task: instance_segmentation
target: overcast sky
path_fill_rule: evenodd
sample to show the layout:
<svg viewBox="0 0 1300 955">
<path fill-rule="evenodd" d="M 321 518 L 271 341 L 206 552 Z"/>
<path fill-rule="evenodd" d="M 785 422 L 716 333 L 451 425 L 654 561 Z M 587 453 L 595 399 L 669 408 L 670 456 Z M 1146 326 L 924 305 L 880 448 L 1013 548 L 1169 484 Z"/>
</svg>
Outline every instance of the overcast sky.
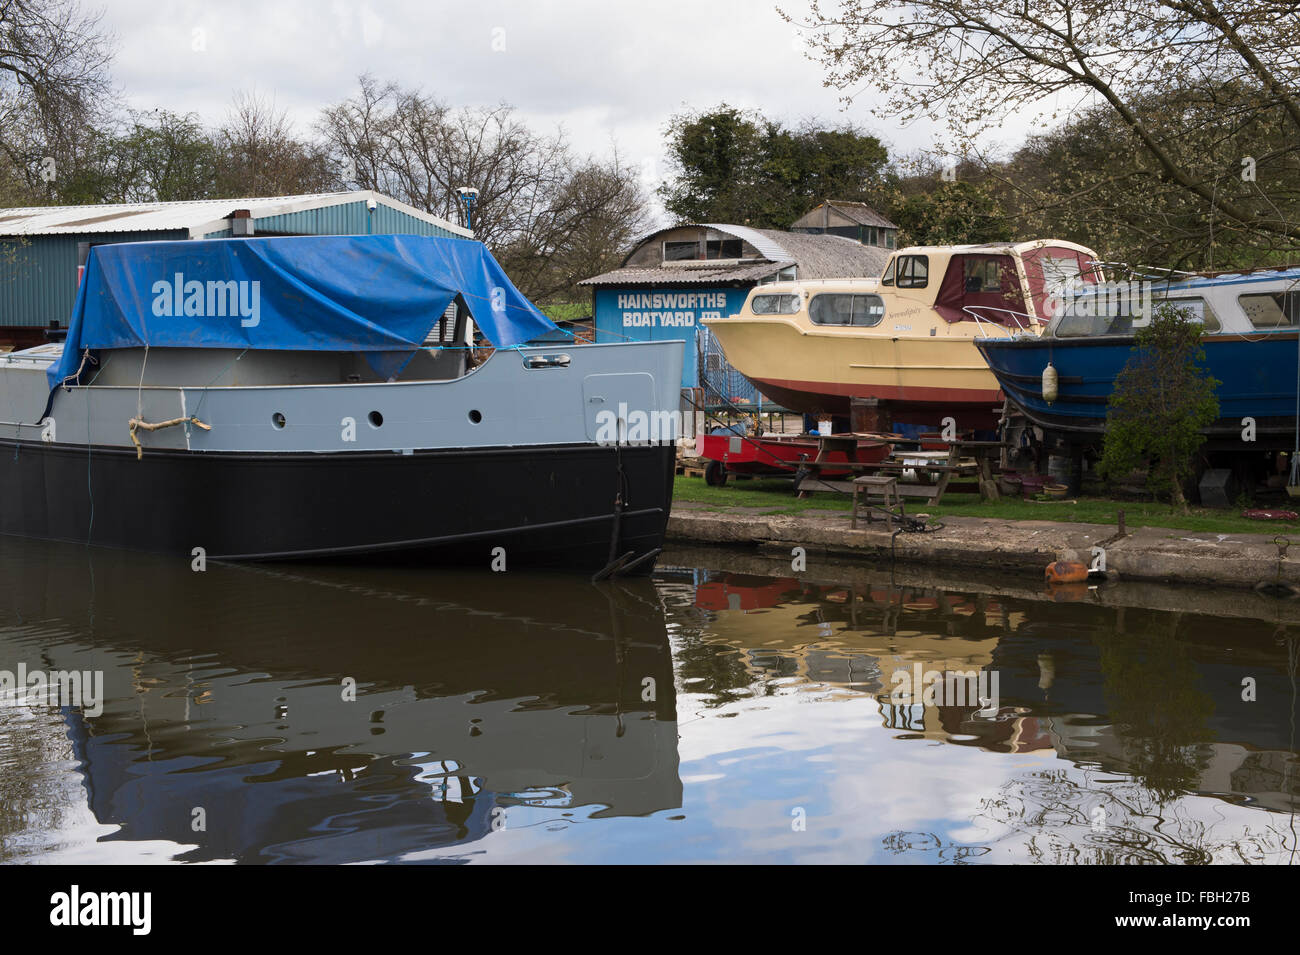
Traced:
<svg viewBox="0 0 1300 955">
<path fill-rule="evenodd" d="M 837 123 L 847 118 L 867 125 L 894 151 L 909 152 L 934 145 L 934 130 L 927 125 L 905 129 L 870 115 L 871 96 L 861 97 L 846 114 L 835 90 L 822 87 L 822 70 L 802 53 L 797 31 L 780 18 L 771 0 L 658 0 L 633 4 L 607 0 L 463 0 L 454 4 L 439 0 L 230 0 L 160 4 L 156 0 L 114 0 L 105 11 L 105 25 L 119 37 L 113 77 L 133 108 L 197 112 L 206 122 L 220 122 L 235 89 L 254 89 L 271 96 L 306 130 L 320 107 L 352 95 L 361 72 L 425 89 L 454 105 L 510 103 L 539 131 L 562 125 L 581 153 L 607 154 L 615 142 L 626 160 L 641 165 L 650 179 L 663 174 L 663 127 L 673 112 L 726 102 L 789 121 L 812 115 Z M 784 5 L 792 14 L 804 9 L 805 0 L 790 0 Z"/>
</svg>

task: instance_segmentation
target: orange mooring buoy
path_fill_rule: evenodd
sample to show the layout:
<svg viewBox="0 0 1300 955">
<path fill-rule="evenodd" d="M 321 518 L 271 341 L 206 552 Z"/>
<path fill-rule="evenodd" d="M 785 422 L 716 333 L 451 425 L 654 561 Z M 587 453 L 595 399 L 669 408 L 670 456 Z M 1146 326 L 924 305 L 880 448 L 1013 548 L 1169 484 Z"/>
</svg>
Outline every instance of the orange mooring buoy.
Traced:
<svg viewBox="0 0 1300 955">
<path fill-rule="evenodd" d="M 1088 577 L 1088 569 L 1086 565 L 1077 561 L 1056 561 L 1047 566 L 1045 572 L 1045 580 L 1049 583 L 1077 583 L 1086 581 Z"/>
</svg>

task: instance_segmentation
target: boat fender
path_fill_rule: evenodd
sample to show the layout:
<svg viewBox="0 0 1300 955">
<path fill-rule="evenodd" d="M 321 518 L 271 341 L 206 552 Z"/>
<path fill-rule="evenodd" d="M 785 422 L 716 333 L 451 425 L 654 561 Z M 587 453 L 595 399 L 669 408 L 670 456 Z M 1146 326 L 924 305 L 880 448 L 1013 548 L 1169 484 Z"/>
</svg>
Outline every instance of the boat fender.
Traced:
<svg viewBox="0 0 1300 955">
<path fill-rule="evenodd" d="M 1052 584 L 1047 587 L 1047 594 L 1054 603 L 1071 603 L 1084 602 L 1089 599 L 1090 590 L 1086 583 L 1073 583 L 1071 584 Z"/>
<path fill-rule="evenodd" d="M 1053 404 L 1057 398 L 1059 393 L 1059 379 L 1057 371 L 1050 361 L 1042 373 L 1042 394 L 1044 399 L 1048 405 Z"/>
<path fill-rule="evenodd" d="M 1045 572 L 1045 580 L 1051 584 L 1064 584 L 1084 582 L 1088 579 L 1089 573 L 1087 566 L 1080 561 L 1056 561 L 1047 566 Z"/>
</svg>

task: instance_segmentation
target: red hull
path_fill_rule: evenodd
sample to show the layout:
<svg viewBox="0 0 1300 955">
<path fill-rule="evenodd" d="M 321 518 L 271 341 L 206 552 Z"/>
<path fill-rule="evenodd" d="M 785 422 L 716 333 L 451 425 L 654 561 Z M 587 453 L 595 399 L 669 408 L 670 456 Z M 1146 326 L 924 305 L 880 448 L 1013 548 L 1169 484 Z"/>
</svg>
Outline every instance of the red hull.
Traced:
<svg viewBox="0 0 1300 955">
<path fill-rule="evenodd" d="M 1003 393 L 996 389 L 973 389 L 880 387 L 867 394 L 858 386 L 828 382 L 809 382 L 796 380 L 751 378 L 764 395 L 786 408 L 804 413 L 849 416 L 851 398 L 876 398 L 886 407 L 889 420 L 921 425 L 938 425 L 944 417 L 955 417 L 959 430 L 995 429 L 1000 418 Z"/>
<path fill-rule="evenodd" d="M 787 439 L 748 437 L 723 434 L 719 435 L 703 435 L 698 449 L 703 457 L 722 463 L 729 472 L 741 474 L 792 474 L 802 461 L 811 461 L 817 457 L 820 448 L 816 437 Z M 854 459 L 858 463 L 878 463 L 886 458 L 893 449 L 889 442 L 873 438 L 861 438 Z M 827 454 L 824 460 L 832 463 L 846 463 L 850 458 L 844 451 L 832 451 Z M 823 466 L 822 475 L 828 477 L 848 475 L 849 470 Z"/>
</svg>

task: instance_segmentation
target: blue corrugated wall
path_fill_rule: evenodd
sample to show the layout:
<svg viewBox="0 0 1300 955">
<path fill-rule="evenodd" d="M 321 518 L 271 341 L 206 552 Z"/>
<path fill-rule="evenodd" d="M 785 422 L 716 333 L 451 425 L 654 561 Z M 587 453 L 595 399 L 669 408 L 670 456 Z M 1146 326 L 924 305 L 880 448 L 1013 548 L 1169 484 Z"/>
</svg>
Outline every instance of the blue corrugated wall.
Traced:
<svg viewBox="0 0 1300 955">
<path fill-rule="evenodd" d="M 75 300 L 77 285 L 78 243 L 86 241 L 105 243 L 188 238 L 188 233 L 182 231 L 144 232 L 35 236 L 20 238 L 0 237 L 0 327 L 50 327 L 53 322 L 65 328 Z"/>
<path fill-rule="evenodd" d="M 283 215 L 254 218 L 255 233 L 284 233 L 322 235 L 405 234 L 433 236 L 454 236 L 454 233 L 381 203 L 371 214 L 363 201 L 354 202 L 300 211 Z"/>
</svg>

